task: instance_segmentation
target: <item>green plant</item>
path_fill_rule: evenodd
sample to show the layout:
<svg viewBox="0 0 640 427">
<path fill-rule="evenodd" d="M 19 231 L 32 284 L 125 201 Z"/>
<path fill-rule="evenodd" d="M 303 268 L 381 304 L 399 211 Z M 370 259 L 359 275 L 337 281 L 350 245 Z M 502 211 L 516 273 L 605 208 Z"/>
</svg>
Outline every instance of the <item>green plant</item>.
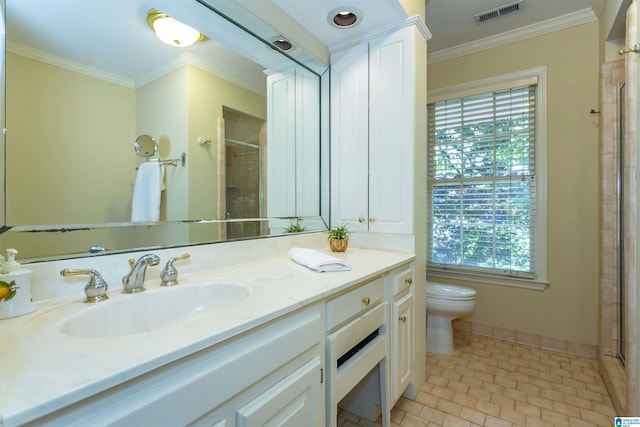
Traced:
<svg viewBox="0 0 640 427">
<path fill-rule="evenodd" d="M 295 223 L 295 225 L 293 222 L 286 228 L 284 230 L 285 233 L 296 233 L 305 232 L 306 228 L 299 223 L 300 219 L 298 218 Z"/>
<path fill-rule="evenodd" d="M 328 230 L 328 237 L 329 239 L 333 238 L 339 240 L 344 240 L 348 239 L 351 232 L 348 229 L 346 225 L 341 225 L 341 226 L 331 229 Z"/>
</svg>

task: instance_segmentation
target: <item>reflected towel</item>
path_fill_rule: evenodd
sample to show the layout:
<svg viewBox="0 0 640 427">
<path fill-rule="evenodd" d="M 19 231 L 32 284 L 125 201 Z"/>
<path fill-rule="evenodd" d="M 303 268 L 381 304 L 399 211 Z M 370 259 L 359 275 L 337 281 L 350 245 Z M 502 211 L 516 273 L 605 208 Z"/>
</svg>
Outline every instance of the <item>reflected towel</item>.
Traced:
<svg viewBox="0 0 640 427">
<path fill-rule="evenodd" d="M 163 182 L 164 168 L 155 162 L 149 162 L 139 165 L 133 192 L 131 222 L 151 222 L 159 220 L 161 191 Z"/>
<path fill-rule="evenodd" d="M 338 258 L 334 257 L 330 255 L 324 254 L 312 249 L 300 248 L 294 247 L 289 250 L 288 254 L 290 258 L 298 263 L 318 272 L 341 271 L 351 270 L 351 265 Z"/>
</svg>

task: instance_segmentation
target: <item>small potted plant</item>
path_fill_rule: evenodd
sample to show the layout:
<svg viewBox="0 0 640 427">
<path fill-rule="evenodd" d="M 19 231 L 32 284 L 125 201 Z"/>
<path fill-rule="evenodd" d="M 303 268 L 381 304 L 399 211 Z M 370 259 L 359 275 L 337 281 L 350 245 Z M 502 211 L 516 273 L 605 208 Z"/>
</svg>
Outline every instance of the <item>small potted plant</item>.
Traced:
<svg viewBox="0 0 640 427">
<path fill-rule="evenodd" d="M 300 225 L 300 218 L 296 218 L 296 222 L 295 223 L 291 222 L 289 226 L 283 230 L 286 233 L 298 233 L 305 232 L 306 230 L 305 226 Z"/>
<path fill-rule="evenodd" d="M 330 249 L 334 252 L 343 252 L 347 250 L 348 244 L 348 240 L 350 233 L 345 224 L 341 226 L 328 230 L 328 237 Z"/>
</svg>

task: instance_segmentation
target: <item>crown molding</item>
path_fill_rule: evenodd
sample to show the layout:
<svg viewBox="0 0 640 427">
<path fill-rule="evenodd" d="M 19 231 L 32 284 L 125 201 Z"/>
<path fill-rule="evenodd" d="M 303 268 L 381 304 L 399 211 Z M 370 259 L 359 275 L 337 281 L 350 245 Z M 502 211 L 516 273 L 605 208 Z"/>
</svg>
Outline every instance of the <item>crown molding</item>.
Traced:
<svg viewBox="0 0 640 427">
<path fill-rule="evenodd" d="M 587 23 L 598 20 L 596 16 L 591 8 L 587 8 L 568 14 L 499 34 L 449 48 L 429 53 L 428 54 L 428 63 L 431 64 L 448 60 L 515 42 L 535 37 L 560 30 Z"/>
<path fill-rule="evenodd" d="M 122 86 L 130 88 L 134 88 L 134 82 L 127 78 L 79 63 L 53 55 L 49 53 L 39 50 L 17 43 L 10 41 L 6 41 L 6 51 L 12 53 L 19 55 L 41 62 L 56 66 L 60 68 L 65 69 Z"/>
<path fill-rule="evenodd" d="M 190 53 L 186 53 L 181 55 L 173 61 L 169 62 L 164 67 L 159 67 L 141 79 L 136 80 L 135 88 L 144 86 L 177 70 L 186 66 L 190 66 L 198 69 L 208 74 L 215 76 L 233 84 L 260 95 L 266 97 L 266 87 L 261 82 L 251 81 L 233 73 L 224 70 Z"/>
<path fill-rule="evenodd" d="M 263 96 L 266 96 L 266 88 L 255 82 L 244 79 L 204 61 L 193 55 L 189 54 L 182 55 L 175 60 L 162 67 L 159 67 L 136 81 L 92 67 L 50 54 L 46 52 L 7 40 L 6 45 L 7 52 L 23 56 L 31 59 L 94 78 L 132 89 L 136 89 L 171 73 L 184 66 L 189 65 L 216 76 Z"/>
</svg>

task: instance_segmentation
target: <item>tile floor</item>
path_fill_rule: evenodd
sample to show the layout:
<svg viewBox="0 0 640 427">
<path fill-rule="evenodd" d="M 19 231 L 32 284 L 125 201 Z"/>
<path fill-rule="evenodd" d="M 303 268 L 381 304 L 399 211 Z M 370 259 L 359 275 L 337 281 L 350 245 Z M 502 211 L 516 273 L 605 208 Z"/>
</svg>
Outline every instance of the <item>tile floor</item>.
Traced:
<svg viewBox="0 0 640 427">
<path fill-rule="evenodd" d="M 427 352 L 426 367 L 426 383 L 414 401 L 401 398 L 392 411 L 391 418 L 393 427 L 478 426 L 613 426 L 616 413 L 598 370 L 596 361 L 524 345 L 456 331 L 456 349 L 453 355 L 438 355 Z M 364 420 L 341 410 L 337 427 L 375 426 L 381 425 Z"/>
</svg>

